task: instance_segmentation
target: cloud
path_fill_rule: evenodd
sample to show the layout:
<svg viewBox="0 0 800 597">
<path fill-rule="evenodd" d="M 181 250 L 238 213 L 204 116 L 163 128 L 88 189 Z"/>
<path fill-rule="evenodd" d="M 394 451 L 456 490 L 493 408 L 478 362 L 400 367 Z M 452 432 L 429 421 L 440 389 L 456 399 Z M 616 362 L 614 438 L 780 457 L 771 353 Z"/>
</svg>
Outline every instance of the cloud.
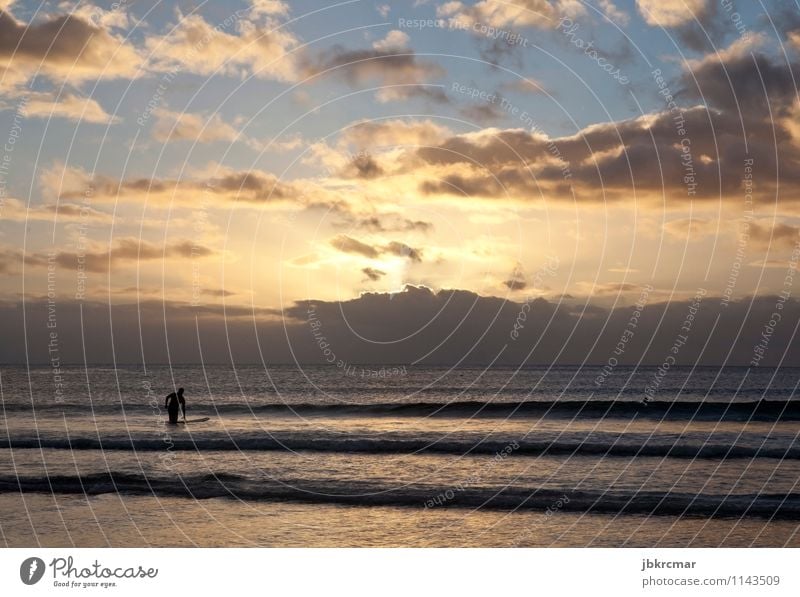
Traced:
<svg viewBox="0 0 800 597">
<path fill-rule="evenodd" d="M 722 234 L 729 233 L 735 235 L 742 243 L 747 242 L 757 248 L 768 249 L 777 247 L 786 248 L 794 248 L 800 240 L 800 227 L 784 222 L 759 219 L 744 221 L 736 220 L 724 221 L 695 217 L 693 218 L 680 218 L 668 221 L 663 224 L 664 231 L 670 235 L 685 241 L 696 240 L 702 237 L 717 237 Z"/>
<path fill-rule="evenodd" d="M 151 134 L 156 141 L 162 142 L 186 140 L 196 143 L 210 143 L 218 141 L 222 141 L 230 143 L 236 141 L 239 136 L 239 131 L 231 125 L 225 122 L 218 113 L 208 114 L 171 111 L 167 109 L 160 108 L 154 111 L 155 119 Z"/>
<path fill-rule="evenodd" d="M 234 296 L 238 293 L 228 290 L 224 289 L 202 289 L 201 294 L 214 297 L 227 297 Z"/>
<path fill-rule="evenodd" d="M 241 11 L 237 11 L 215 26 L 196 14 L 178 16 L 178 23 L 168 33 L 148 37 L 145 46 L 150 56 L 150 67 L 159 71 L 184 71 L 207 76 L 215 73 L 240 77 L 252 76 L 283 81 L 294 81 L 297 77 L 297 66 L 290 52 L 299 43 L 293 34 L 272 19 L 260 24 Z M 265 7 L 281 4 L 258 2 L 253 5 L 257 14 L 264 14 Z"/>
<path fill-rule="evenodd" d="M 459 112 L 467 121 L 478 123 L 482 125 L 492 124 L 502 120 L 508 115 L 500 106 L 499 101 L 502 97 L 498 94 L 495 94 L 499 102 L 471 104 L 459 108 Z"/>
<path fill-rule="evenodd" d="M 51 16 L 41 21 L 25 23 L 18 20 L 0 5 L 0 72 L 3 76 L 5 90 L 20 94 L 22 85 L 36 71 L 55 82 L 65 81 L 74 84 L 101 79 L 132 79 L 145 75 L 157 73 L 173 76 L 180 72 L 208 75 L 215 73 L 234 76 L 252 76 L 283 81 L 295 81 L 299 72 L 291 52 L 298 44 L 298 39 L 276 19 L 288 14 L 289 8 L 286 3 L 274 0 L 253 0 L 248 9 L 237 10 L 218 23 L 210 23 L 198 14 L 183 15 L 177 12 L 177 23 L 164 34 L 146 33 L 138 48 L 128 42 L 123 34 L 114 30 L 127 29 L 132 25 L 128 10 L 107 10 L 86 4 L 59 8 L 69 8 L 70 14 Z"/>
<path fill-rule="evenodd" d="M 580 0 L 516 0 L 499 2 L 495 0 L 484 0 L 468 6 L 459 1 L 451 1 L 437 6 L 437 16 L 446 20 L 447 26 L 451 29 L 461 30 L 470 33 L 476 42 L 481 59 L 494 66 L 507 62 L 513 65 L 515 70 L 520 70 L 523 65 L 523 44 L 527 47 L 528 40 L 520 37 L 518 29 L 527 27 L 540 28 L 553 28 L 561 18 L 576 18 L 586 14 L 586 10 Z"/>
<path fill-rule="evenodd" d="M 378 258 L 381 252 L 376 248 L 370 245 L 364 243 L 346 235 L 339 235 L 329 242 L 334 248 L 341 252 L 358 254 L 373 259 Z"/>
<path fill-rule="evenodd" d="M 90 187 L 100 200 L 142 200 L 191 204 L 204 192 L 220 202 L 230 200 L 242 203 L 293 202 L 303 205 L 339 205 L 363 219 L 374 215 L 365 208 L 367 194 L 396 202 L 406 193 L 411 200 L 468 198 L 522 201 L 551 200 L 593 203 L 638 201 L 643 205 L 681 207 L 692 201 L 741 201 L 744 194 L 743 177 L 745 160 L 753 160 L 759 177 L 753 191 L 754 202 L 774 201 L 776 189 L 780 186 L 782 204 L 788 206 L 800 199 L 800 109 L 792 90 L 793 65 L 782 64 L 777 57 L 756 53 L 751 57 L 744 42 L 737 42 L 717 53 L 689 62 L 687 66 L 700 82 L 693 90 L 689 74 L 669 83 L 675 95 L 676 107 L 633 118 L 589 125 L 571 135 L 549 136 L 534 123 L 528 128 L 490 128 L 458 134 L 430 120 L 396 119 L 361 121 L 343 130 L 333 147 L 320 141 L 306 152 L 306 164 L 328 168 L 329 176 L 281 181 L 268 172 L 223 170 L 218 174 L 178 180 L 166 178 L 123 180 L 97 175 L 93 182 L 87 174 L 74 169 L 62 180 L 62 176 L 42 176 L 52 196 L 69 200 L 81 197 Z M 176 134 L 180 137 L 203 136 L 201 122 L 204 118 L 211 123 L 207 138 L 230 139 L 235 133 L 235 126 L 202 114 L 181 115 L 169 111 L 169 119 L 181 119 Z M 763 77 L 768 94 L 759 97 L 752 85 Z M 160 139 L 167 135 L 157 115 L 155 130 Z M 741 97 L 742 118 L 733 99 Z M 777 118 L 769 120 L 768 107 Z"/>
<path fill-rule="evenodd" d="M 11 86 L 27 81 L 33 73 L 38 72 L 55 82 L 67 81 L 74 84 L 89 80 L 126 78 L 131 79 L 139 76 L 142 62 L 140 54 L 122 38 L 96 23 L 91 23 L 74 14 L 49 17 L 42 21 L 31 23 L 20 22 L 8 12 L 0 11 L 0 71 L 6 70 L 4 78 L 11 81 Z"/>
<path fill-rule="evenodd" d="M 384 38 L 373 43 L 372 45 L 375 50 L 382 51 L 391 51 L 395 50 L 399 51 L 408 49 L 410 40 L 410 37 L 404 32 L 397 30 L 390 30 Z"/>
<path fill-rule="evenodd" d="M 574 135 L 552 138 L 542 133 L 523 129 L 485 129 L 476 133 L 455 135 L 435 147 L 419 149 L 416 154 L 432 170 L 419 186 L 423 193 L 492 198 L 503 197 L 529 199 L 544 197 L 563 200 L 608 201 L 630 199 L 633 193 L 643 193 L 645 198 L 661 192 L 669 192 L 671 201 L 680 201 L 680 196 L 717 197 L 721 187 L 728 193 L 740 187 L 744 150 L 740 136 L 741 125 L 734 119 L 700 106 L 683 111 L 687 129 L 692 131 L 693 162 L 688 173 L 672 113 L 663 113 L 616 122 L 592 125 Z M 685 178 L 689 172 L 696 185 L 691 196 Z M 717 155 L 712 128 L 720 147 L 725 147 L 727 154 Z"/>
<path fill-rule="evenodd" d="M 667 82 L 667 94 L 671 87 L 675 104 L 666 103 L 663 111 L 623 120 L 590 125 L 571 135 L 551 137 L 540 130 L 535 122 L 530 128 L 490 129 L 453 135 L 437 144 L 381 161 L 382 168 L 392 176 L 414 173 L 421 193 L 431 196 L 473 197 L 487 199 L 537 200 L 542 199 L 589 202 L 641 201 L 645 204 L 656 201 L 676 206 L 694 200 L 741 201 L 745 193 L 743 178 L 747 162 L 760 174 L 752 193 L 755 202 L 774 201 L 776 189 L 780 188 L 782 203 L 793 203 L 800 199 L 800 104 L 796 101 L 793 80 L 797 79 L 798 69 L 760 53 L 751 56 L 741 41 L 722 51 L 688 64 L 698 83 L 687 73 L 679 82 Z"/>
<path fill-rule="evenodd" d="M 785 115 L 794 104 L 796 97 L 795 81 L 800 72 L 796 63 L 783 63 L 755 50 L 762 41 L 761 36 L 751 36 L 750 38 L 738 40 L 718 54 L 712 53 L 700 60 L 689 61 L 689 71 L 681 78 L 687 94 L 705 101 L 710 105 L 737 114 L 741 110 L 743 117 L 749 120 L 770 118 L 770 108 L 773 115 Z"/>
<path fill-rule="evenodd" d="M 312 199 L 293 183 L 282 183 L 272 174 L 257 170 L 238 171 L 219 168 L 216 175 L 201 179 L 188 179 L 144 178 L 121 180 L 102 175 L 91 176 L 88 172 L 76 167 L 69 167 L 57 162 L 52 167 L 44 171 L 40 178 L 41 187 L 46 195 L 68 200 L 83 199 L 87 194 L 94 200 L 109 202 L 121 200 L 162 204 L 178 203 L 192 206 L 206 198 L 210 201 L 226 201 L 259 204 L 285 201 L 306 202 Z"/>
<path fill-rule="evenodd" d="M 339 251 L 345 253 L 357 254 L 372 259 L 378 259 L 381 255 L 388 254 L 405 258 L 415 262 L 422 262 L 422 251 L 411 247 L 401 242 L 392 241 L 384 245 L 371 245 L 358 240 L 343 234 L 339 234 L 330 241 L 330 245 Z"/>
<path fill-rule="evenodd" d="M 4 248 L 0 250 L 0 273 L 5 274 L 12 273 L 22 261 L 22 254 L 20 251 Z"/>
<path fill-rule="evenodd" d="M 585 309 L 572 301 L 557 303 L 539 298 L 518 302 L 456 289 L 434 290 L 419 286 L 407 286 L 401 293 L 364 293 L 355 299 L 340 301 L 303 300 L 287 305 L 280 311 L 247 305 L 205 305 L 200 308 L 167 300 L 77 302 L 59 299 L 59 347 L 63 363 L 99 362 L 106 363 L 113 349 L 119 362 L 141 363 L 142 353 L 152 362 L 197 363 L 202 358 L 205 363 L 256 362 L 318 364 L 325 360 L 308 325 L 310 308 L 322 323 L 329 347 L 342 361 L 370 364 L 399 363 L 413 365 L 537 365 L 606 364 L 630 322 L 631 307 Z M 696 312 L 689 338 L 676 357 L 676 365 L 748 365 L 753 356 L 753 348 L 775 309 L 776 297 L 745 298 L 721 307 L 718 297 L 707 296 Z M 621 366 L 661 365 L 675 343 L 675 331 L 682 326 L 691 303 L 679 300 L 668 303 L 651 302 L 644 307 L 623 355 L 616 355 Z M 5 335 L 0 347 L 0 361 L 7 363 L 48 363 L 47 300 L 25 300 L 28 354 L 19 351 L 26 338 L 19 301 L 0 303 L 0 327 Z M 793 334 L 793 324 L 776 326 L 761 365 L 800 366 L 800 346 Z M 800 303 L 792 297 L 784 303 L 783 322 L 800 320 Z M 525 304 L 527 318 L 515 337 L 510 336 Z M 126 339 L 112 347 L 112 337 Z"/>
<path fill-rule="evenodd" d="M 493 0 L 482 0 L 469 7 L 458 1 L 451 1 L 438 6 L 437 11 L 437 17 L 448 17 L 452 23 L 457 24 L 466 29 L 471 29 L 476 24 L 487 25 L 498 28 L 532 27 L 539 28 L 552 27 L 561 16 L 574 17 L 585 14 L 585 9 L 580 2 L 573 0 L 515 0 L 507 2 L 500 2 Z"/>
<path fill-rule="evenodd" d="M 719 17 L 720 13 L 719 8 L 723 3 L 712 0 L 637 0 L 637 6 L 641 15 L 648 24 L 655 27 L 671 28 L 671 35 L 676 35 L 678 39 L 677 47 L 686 46 L 693 51 L 712 51 L 722 44 L 727 32 L 726 26 Z"/>
<path fill-rule="evenodd" d="M 521 264 L 517 264 L 514 268 L 510 277 L 502 283 L 511 291 L 517 291 L 525 289 L 527 287 L 527 283 L 525 277 Z"/>
<path fill-rule="evenodd" d="M 421 286 L 406 286 L 402 293 L 365 293 L 356 299 L 330 302 L 314 300 L 301 301 L 285 309 L 290 340 L 299 360 L 322 360 L 315 350 L 307 322 L 308 309 L 312 308 L 319 320 L 324 322 L 326 338 L 339 358 L 354 362 L 381 362 L 435 364 L 515 364 L 605 364 L 631 317 L 631 306 L 608 309 L 598 307 L 588 310 L 572 303 L 555 303 L 539 298 L 521 303 L 461 290 L 447 289 L 436 291 Z M 718 298 L 708 296 L 701 302 L 687 343 L 676 358 L 679 364 L 747 364 L 752 357 L 752 347 L 774 309 L 774 296 L 730 302 L 727 308 L 721 307 Z M 644 307 L 636 331 L 619 359 L 621 364 L 661 364 L 674 343 L 675 331 L 683 325 L 690 302 L 677 300 L 669 303 L 651 302 Z M 787 350 L 785 364 L 800 365 L 800 347 L 793 340 L 792 325 L 786 325 L 777 330 L 766 356 L 772 363 L 779 361 Z M 800 304 L 792 298 L 787 304 L 785 317 L 794 322 L 800 315 Z M 522 309 L 523 304 L 527 304 L 525 325 L 514 340 L 510 335 Z M 627 285 L 605 285 L 602 291 L 614 294 Z M 296 336 L 293 332 L 292 318 L 296 323 Z"/>
<path fill-rule="evenodd" d="M 367 277 L 366 280 L 375 281 L 380 280 L 387 273 L 381 270 L 369 267 L 366 267 L 361 270 Z"/>
<path fill-rule="evenodd" d="M 748 263 L 748 266 L 760 269 L 779 269 L 786 270 L 791 267 L 797 268 L 795 263 L 794 267 L 788 259 L 784 260 L 766 259 L 764 260 L 757 260 Z"/>
<path fill-rule="evenodd" d="M 183 260 L 208 257 L 214 254 L 214 250 L 187 240 L 165 245 L 160 245 L 133 238 L 124 238 L 116 241 L 113 247 L 104 251 L 88 251 L 80 255 L 72 252 L 59 251 L 52 254 L 36 253 L 25 255 L 24 260 L 27 265 L 35 267 L 46 267 L 51 263 L 61 267 L 75 269 L 81 264 L 86 271 L 102 273 L 107 271 L 111 268 L 155 260 Z"/>
<path fill-rule="evenodd" d="M 502 91 L 508 91 L 529 94 L 541 94 L 545 93 L 546 89 L 542 83 L 537 80 L 530 77 L 527 77 L 523 79 L 517 79 L 502 83 L 499 88 Z"/>
<path fill-rule="evenodd" d="M 376 215 L 364 216 L 349 214 L 336 226 L 342 228 L 346 227 L 362 229 L 372 233 L 393 232 L 414 232 L 427 233 L 432 231 L 434 227 L 432 223 L 420 220 L 412 220 L 392 213 Z"/>
<path fill-rule="evenodd" d="M 548 136 L 534 123 L 528 128 L 490 128 L 458 134 L 429 120 L 395 119 L 359 122 L 343 130 L 334 147 L 320 141 L 306 153 L 306 163 L 327 168 L 329 177 L 280 181 L 265 171 L 227 171 L 215 177 L 188 180 L 146 179 L 120 181 L 99 175 L 94 182 L 95 194 L 110 201 L 116 198 L 190 203 L 206 191 L 218 199 L 252 203 L 291 201 L 307 205 L 357 205 L 370 190 L 387 198 L 386 181 L 390 181 L 395 194 L 406 192 L 413 198 L 456 198 L 577 201 L 584 203 L 639 202 L 643 205 L 681 207 L 692 201 L 741 201 L 744 194 L 743 176 L 746 160 L 752 160 L 759 177 L 753 191 L 754 203 L 773 201 L 779 187 L 783 206 L 800 200 L 800 109 L 793 92 L 794 65 L 781 64 L 776 57 L 746 51 L 752 46 L 740 41 L 714 54 L 687 63 L 699 86 L 688 73 L 678 81 L 668 81 L 675 95 L 674 109 L 662 111 L 627 119 L 590 125 L 570 135 Z M 80 197 L 90 183 L 87 176 L 68 176 L 65 181 L 51 176 L 58 190 L 52 194 L 68 199 Z M 182 135 L 198 135 L 199 115 L 192 115 Z M 235 131 L 225 123 L 211 128 L 219 138 L 229 138 Z M 341 190 L 356 178 L 364 192 L 347 193 Z M 762 76 L 768 93 L 758 93 Z"/>
<path fill-rule="evenodd" d="M 304 73 L 310 77 L 324 75 L 342 78 L 350 87 L 359 88 L 366 85 L 377 85 L 383 87 L 375 93 L 379 102 L 402 101 L 418 97 L 441 103 L 449 102 L 447 97 L 440 88 L 425 85 L 430 81 L 444 76 L 444 69 L 439 65 L 418 59 L 413 50 L 407 47 L 408 35 L 399 31 L 390 31 L 384 39 L 374 42 L 371 49 L 352 50 L 338 45 L 312 56 L 305 56 Z"/>
<path fill-rule="evenodd" d="M 30 92 L 24 95 L 24 113 L 27 118 L 64 118 L 73 121 L 100 124 L 116 124 L 122 121 L 121 117 L 109 115 L 95 99 L 82 97 L 66 92 L 58 96 L 49 92 Z M 0 103 L 0 109 L 16 109 L 16 106 Z"/>
<path fill-rule="evenodd" d="M 107 223 L 113 221 L 112 215 L 99 211 L 87 205 L 61 202 L 57 204 L 34 205 L 28 206 L 20 200 L 8 197 L 4 200 L 0 209 L 0 217 L 5 221 L 25 222 L 30 221 L 48 221 L 53 222 L 57 218 L 62 221 L 100 222 Z"/>
<path fill-rule="evenodd" d="M 639 285 L 627 283 L 604 283 L 600 284 L 594 284 L 592 287 L 592 294 L 600 296 L 617 296 L 626 293 L 631 293 L 640 292 L 641 288 Z"/>
<path fill-rule="evenodd" d="M 403 243 L 395 241 L 393 241 L 384 246 L 383 251 L 396 256 L 408 258 L 410 260 L 418 263 L 422 261 L 422 251 L 411 247 Z"/>
<path fill-rule="evenodd" d="M 637 7 L 645 22 L 652 26 L 659 27 L 677 27 L 691 22 L 704 16 L 708 9 L 708 0 L 636 0 Z"/>
<path fill-rule="evenodd" d="M 250 0 L 252 16 L 274 15 L 287 16 L 290 10 L 288 3 L 278 0 Z"/>
<path fill-rule="evenodd" d="M 725 230 L 727 226 L 722 224 L 717 220 L 707 219 L 694 217 L 692 218 L 680 218 L 668 221 L 663 224 L 663 228 L 665 232 L 679 239 L 688 240 L 689 238 L 696 239 L 704 236 L 715 235 Z"/>
<path fill-rule="evenodd" d="M 750 222 L 749 230 L 750 238 L 755 243 L 764 247 L 770 248 L 775 246 L 794 247 L 800 242 L 800 227 L 781 222 L 760 221 Z"/>
<path fill-rule="evenodd" d="M 340 139 L 342 143 L 352 144 L 360 150 L 410 145 L 430 145 L 442 141 L 453 133 L 446 127 L 438 124 L 428 119 L 420 120 L 410 120 L 390 119 L 375 121 L 359 121 L 347 127 L 342 133 Z"/>
<path fill-rule="evenodd" d="M 522 290 L 527 287 L 527 283 L 523 280 L 514 278 L 507 279 L 503 283 L 509 290 L 514 291 Z"/>
<path fill-rule="evenodd" d="M 369 179 L 381 176 L 384 172 L 372 156 L 365 154 L 354 156 L 342 173 L 346 177 Z"/>
<path fill-rule="evenodd" d="M 598 4 L 608 18 L 620 27 L 624 27 L 628 25 L 630 21 L 630 15 L 616 6 L 612 0 L 599 0 Z"/>
</svg>

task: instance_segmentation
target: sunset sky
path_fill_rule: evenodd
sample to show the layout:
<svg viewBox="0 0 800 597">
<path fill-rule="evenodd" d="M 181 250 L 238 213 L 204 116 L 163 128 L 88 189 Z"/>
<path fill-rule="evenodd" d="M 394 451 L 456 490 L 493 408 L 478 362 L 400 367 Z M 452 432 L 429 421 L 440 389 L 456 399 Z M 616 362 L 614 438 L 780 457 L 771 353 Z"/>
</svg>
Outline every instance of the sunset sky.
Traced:
<svg viewBox="0 0 800 597">
<path fill-rule="evenodd" d="M 687 0 L 363 1 L 139 2 L 0 2 L 0 134 L 5 147 L 0 162 L 0 295 L 5 306 L 46 300 L 49 290 L 62 304 L 81 303 L 190 305 L 211 314 L 240 313 L 271 321 L 285 320 L 300 301 L 351 301 L 369 292 L 399 293 L 408 285 L 523 301 L 539 297 L 577 310 L 630 306 L 651 286 L 650 302 L 690 301 L 701 287 L 715 302 L 779 294 L 797 258 L 800 124 L 797 90 L 800 53 L 800 7 L 793 2 Z"/>
</svg>

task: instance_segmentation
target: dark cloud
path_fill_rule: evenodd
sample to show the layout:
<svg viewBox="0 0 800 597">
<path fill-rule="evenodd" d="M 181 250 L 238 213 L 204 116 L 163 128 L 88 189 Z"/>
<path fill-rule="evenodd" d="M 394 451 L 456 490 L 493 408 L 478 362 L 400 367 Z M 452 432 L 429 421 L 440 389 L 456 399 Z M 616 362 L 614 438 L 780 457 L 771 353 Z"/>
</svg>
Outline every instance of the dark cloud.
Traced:
<svg viewBox="0 0 800 597">
<path fill-rule="evenodd" d="M 143 355 L 148 362 L 197 363 L 202 345 L 203 362 L 212 363 L 289 363 L 325 363 L 308 322 L 309 309 L 321 324 L 328 344 L 338 359 L 354 363 L 394 363 L 438 365 L 563 365 L 581 363 L 604 365 L 612 355 L 623 365 L 660 365 L 670 352 L 691 305 L 685 301 L 646 305 L 623 355 L 613 353 L 634 309 L 626 305 L 612 310 L 537 299 L 524 304 L 461 290 L 434 291 L 423 287 L 407 287 L 402 293 L 366 293 L 355 299 L 338 302 L 302 301 L 285 307 L 285 323 L 274 310 L 212 305 L 196 308 L 157 300 L 119 305 L 83 302 L 83 329 L 78 304 L 64 300 L 57 303 L 60 352 L 64 363 L 83 363 L 83 345 L 89 362 L 106 363 L 114 353 L 120 363 L 140 363 Z M 688 339 L 676 357 L 677 365 L 747 365 L 775 306 L 776 296 L 731 302 L 723 309 L 718 298 L 708 297 L 701 302 Z M 793 340 L 794 323 L 800 319 L 800 303 L 791 298 L 784 303 L 783 319 L 773 332 L 762 365 L 800 366 L 800 343 Z M 0 361 L 7 363 L 25 363 L 25 332 L 19 303 L 0 303 L 0 323 L 5 339 L 0 345 Z M 47 301 L 26 300 L 28 358 L 34 363 L 48 363 Z M 524 325 L 514 340 L 510 334 L 526 304 Z M 113 317 L 114 334 L 109 333 Z"/>
<path fill-rule="evenodd" d="M 607 283 L 595 285 L 593 290 L 595 295 L 604 296 L 612 295 L 614 296 L 641 290 L 638 285 L 627 283 Z"/>
<path fill-rule="evenodd" d="M 91 180 L 87 179 L 82 187 L 61 189 L 59 196 L 63 199 L 83 199 L 88 189 L 92 189 L 92 198 L 108 201 L 115 201 L 119 198 L 133 198 L 151 201 L 162 200 L 195 203 L 205 195 L 224 199 L 257 203 L 270 201 L 295 200 L 304 195 L 293 183 L 279 181 L 274 175 L 259 171 L 238 171 L 223 174 L 217 177 L 203 180 L 144 178 L 120 180 L 105 176 L 96 176 Z"/>
<path fill-rule="evenodd" d="M 422 262 L 422 251 L 409 246 L 400 242 L 392 241 L 385 245 L 370 245 L 346 235 L 340 234 L 330 241 L 331 246 L 344 253 L 349 253 L 358 254 L 368 258 L 374 259 L 384 254 L 389 254 L 401 257 L 407 258 L 412 261 L 418 262 Z"/>
<path fill-rule="evenodd" d="M 709 105 L 738 115 L 740 110 L 743 118 L 750 121 L 785 115 L 792 106 L 797 94 L 796 83 L 800 70 L 797 64 L 782 62 L 759 52 L 753 53 L 744 49 L 720 60 L 712 54 L 692 68 L 682 79 L 687 96 L 705 101 Z"/>
<path fill-rule="evenodd" d="M 368 280 L 373 281 L 377 281 L 381 279 L 387 273 L 381 270 L 369 267 L 366 267 L 361 270 L 367 277 Z"/>
<path fill-rule="evenodd" d="M 759 28 L 766 28 L 770 29 L 774 26 L 783 35 L 795 31 L 800 30 L 800 13 L 796 0 L 773 0 L 767 13 L 761 14 L 759 20 Z"/>
<path fill-rule="evenodd" d="M 440 78 L 446 73 L 442 67 L 434 63 L 419 59 L 412 50 L 406 47 L 386 47 L 380 46 L 369 49 L 350 49 L 337 45 L 314 56 L 305 56 L 304 68 L 306 76 L 325 75 L 339 77 L 352 87 L 358 88 L 368 84 L 385 86 L 376 94 L 381 101 L 396 101 L 419 97 L 439 103 L 446 103 L 450 100 L 440 88 L 425 86 L 429 82 Z"/>
<path fill-rule="evenodd" d="M 574 200 L 595 201 L 630 200 L 637 191 L 665 192 L 670 202 L 705 199 L 742 201 L 745 160 L 751 160 L 760 175 L 753 199 L 772 202 L 779 184 L 783 201 L 796 201 L 800 196 L 800 153 L 786 122 L 794 110 L 796 67 L 768 57 L 734 47 L 721 53 L 722 61 L 713 56 L 691 64 L 698 86 L 688 74 L 679 82 L 666 82 L 677 93 L 683 83 L 681 96 L 694 105 L 627 120 L 593 125 L 566 137 L 549 138 L 535 131 L 516 129 L 452 136 L 433 146 L 417 149 L 416 154 L 425 164 L 441 168 L 419 182 L 423 193 L 494 197 L 540 198 L 543 194 L 557 199 Z M 709 106 L 697 105 L 697 100 L 706 101 Z"/>
<path fill-rule="evenodd" d="M 426 194 L 437 194 L 463 196 L 479 196 L 500 197 L 509 195 L 492 175 L 479 175 L 467 177 L 460 175 L 449 175 L 436 180 L 424 181 L 420 183 L 420 191 Z"/>
<path fill-rule="evenodd" d="M 523 67 L 523 51 L 521 45 L 517 44 L 509 44 L 507 40 L 503 39 L 494 39 L 482 37 L 476 37 L 479 55 L 481 59 L 493 66 L 508 65 L 514 68 L 514 70 L 521 70 Z"/>
<path fill-rule="evenodd" d="M 749 224 L 748 231 L 751 239 L 758 244 L 769 247 L 774 245 L 793 246 L 800 241 L 800 228 L 789 224 L 783 223 L 766 224 L 764 223 L 754 222 Z"/>
<path fill-rule="evenodd" d="M 475 122 L 484 125 L 492 124 L 501 121 L 506 117 L 506 113 L 500 107 L 500 102 L 502 98 L 499 93 L 495 93 L 496 102 L 488 103 L 472 104 L 459 108 L 459 113 L 466 119 L 471 122 Z"/>
<path fill-rule="evenodd" d="M 173 244 L 159 245 L 135 239 L 120 239 L 109 251 L 90 251 L 80 255 L 72 252 L 58 251 L 51 254 L 41 253 L 35 253 L 25 256 L 24 260 L 27 265 L 35 267 L 46 267 L 50 265 L 72 269 L 77 269 L 80 264 L 86 271 L 95 272 L 107 272 L 109 268 L 127 263 L 135 263 L 163 259 L 180 259 L 201 258 L 213 255 L 214 251 L 207 247 L 188 241 L 181 241 Z"/>
<path fill-rule="evenodd" d="M 343 174 L 348 177 L 367 179 L 376 178 L 384 174 L 383 170 L 374 159 L 371 155 L 358 155 L 350 161 Z"/>
<path fill-rule="evenodd" d="M 572 364 L 577 363 L 606 364 L 610 355 L 618 356 L 621 364 L 661 364 L 674 344 L 676 331 L 682 326 L 689 308 L 690 302 L 653 303 L 644 308 L 636 332 L 621 357 L 613 352 L 633 313 L 634 307 L 622 307 L 611 310 L 600 307 L 585 308 L 571 304 L 559 304 L 540 299 L 528 301 L 525 324 L 516 340 L 510 336 L 524 304 L 459 290 L 433 291 L 423 287 L 406 287 L 404 292 L 393 294 L 367 293 L 357 299 L 339 302 L 301 301 L 285 313 L 297 319 L 301 337 L 309 334 L 305 315 L 312 304 L 332 346 L 347 360 L 369 358 L 370 362 L 412 363 L 419 359 L 428 364 L 489 363 L 497 357 L 505 364 Z M 730 350 L 729 364 L 747 364 L 752 357 L 753 346 L 774 309 L 775 296 L 733 303 L 722 309 L 719 299 L 708 297 L 702 301 L 688 341 L 676 359 L 682 364 L 718 364 L 724 362 Z M 793 323 L 776 329 L 766 356 L 773 363 L 779 361 L 787 349 L 785 364 L 800 364 L 800 345 L 793 341 Z M 800 315 L 800 303 L 793 300 L 786 304 L 784 317 L 795 322 Z M 718 316 L 719 324 L 712 334 Z"/>
<path fill-rule="evenodd" d="M 358 218 L 354 217 L 351 219 L 340 224 L 341 227 L 353 227 L 373 232 L 419 232 L 426 233 L 433 230 L 433 224 L 429 222 L 418 220 L 412 220 L 398 216 L 397 214 L 386 214 L 386 215 Z"/>
<path fill-rule="evenodd" d="M 7 12 L 0 11 L 0 55 L 8 58 L 15 57 L 26 57 L 38 60 L 48 60 L 56 62 L 72 62 L 84 60 L 95 60 L 100 64 L 108 59 L 97 54 L 102 48 L 97 47 L 100 40 L 95 37 L 103 34 L 101 30 L 77 17 L 66 15 L 53 18 L 37 24 L 27 24 L 19 22 Z"/>
<path fill-rule="evenodd" d="M 515 291 L 522 290 L 527 287 L 527 283 L 524 279 L 510 278 L 502 283 L 510 290 Z"/>
<path fill-rule="evenodd" d="M 722 16 L 723 12 L 719 10 L 719 1 L 712 0 L 705 3 L 702 10 L 696 12 L 694 19 L 674 29 L 679 41 L 685 46 L 697 52 L 711 52 L 723 44 L 727 33 L 732 32 L 732 27 L 728 26 Z"/>
<path fill-rule="evenodd" d="M 346 235 L 338 235 L 330 241 L 331 246 L 342 252 L 358 254 L 372 259 L 376 258 L 380 255 L 380 251 L 376 248 Z"/>
<path fill-rule="evenodd" d="M 383 250 L 388 253 L 392 254 L 396 256 L 405 257 L 415 262 L 422 262 L 422 251 L 411 247 L 403 243 L 395 241 L 392 241 L 385 246 Z"/>
<path fill-rule="evenodd" d="M 280 181 L 273 175 L 261 172 L 249 171 L 247 172 L 235 172 L 206 182 L 203 187 L 216 194 L 228 194 L 235 193 L 236 198 L 246 201 L 259 202 L 273 200 L 293 199 L 303 194 L 291 184 Z"/>
<path fill-rule="evenodd" d="M 524 290 L 527 286 L 527 282 L 522 268 L 520 264 L 517 264 L 512 272 L 511 276 L 502 283 L 510 290 L 513 291 Z"/>
<path fill-rule="evenodd" d="M 134 77 L 141 63 L 139 56 L 129 47 L 102 28 L 96 26 L 75 15 L 59 15 L 36 23 L 22 23 L 7 12 L 0 10 L 0 58 L 9 62 L 9 68 L 18 71 L 37 69 L 49 76 L 68 77 L 78 81 L 88 78 Z"/>
</svg>

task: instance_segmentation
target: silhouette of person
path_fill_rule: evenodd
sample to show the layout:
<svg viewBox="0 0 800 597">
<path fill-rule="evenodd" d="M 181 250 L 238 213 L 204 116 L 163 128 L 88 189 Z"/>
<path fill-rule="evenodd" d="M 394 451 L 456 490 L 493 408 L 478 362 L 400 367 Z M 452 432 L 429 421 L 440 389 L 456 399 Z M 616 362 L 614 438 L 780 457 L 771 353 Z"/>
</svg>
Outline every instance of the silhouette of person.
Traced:
<svg viewBox="0 0 800 597">
<path fill-rule="evenodd" d="M 174 392 L 166 396 L 165 407 L 167 408 L 170 424 L 177 424 L 178 422 L 179 406 L 182 411 L 184 421 L 186 420 L 184 392 L 184 388 L 178 388 L 177 394 Z"/>
</svg>

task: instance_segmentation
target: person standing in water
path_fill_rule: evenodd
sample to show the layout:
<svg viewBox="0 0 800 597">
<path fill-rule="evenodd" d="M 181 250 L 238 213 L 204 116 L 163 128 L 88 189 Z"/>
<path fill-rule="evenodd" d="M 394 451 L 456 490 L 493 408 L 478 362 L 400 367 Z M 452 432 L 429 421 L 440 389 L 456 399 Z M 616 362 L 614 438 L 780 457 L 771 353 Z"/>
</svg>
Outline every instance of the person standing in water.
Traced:
<svg viewBox="0 0 800 597">
<path fill-rule="evenodd" d="M 179 407 L 182 410 L 184 422 L 186 421 L 184 391 L 182 387 L 178 389 L 177 394 L 174 392 L 166 396 L 165 407 L 167 408 L 170 424 L 178 424 Z"/>
</svg>

